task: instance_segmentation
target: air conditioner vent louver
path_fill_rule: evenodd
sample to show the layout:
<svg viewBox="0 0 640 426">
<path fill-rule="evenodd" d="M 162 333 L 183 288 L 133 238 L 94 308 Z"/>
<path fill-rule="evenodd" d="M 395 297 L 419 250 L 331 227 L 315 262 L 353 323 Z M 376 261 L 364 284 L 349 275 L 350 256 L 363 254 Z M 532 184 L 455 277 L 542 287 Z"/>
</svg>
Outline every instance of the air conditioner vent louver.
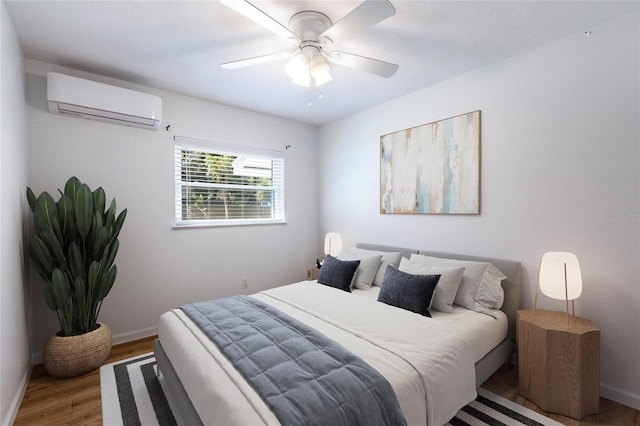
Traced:
<svg viewBox="0 0 640 426">
<path fill-rule="evenodd" d="M 157 96 L 70 76 L 57 73 L 47 73 L 47 90 L 48 108 L 51 113 L 60 114 L 113 123 L 134 127 L 158 130 L 161 122 L 162 108 L 162 100 Z"/>
</svg>

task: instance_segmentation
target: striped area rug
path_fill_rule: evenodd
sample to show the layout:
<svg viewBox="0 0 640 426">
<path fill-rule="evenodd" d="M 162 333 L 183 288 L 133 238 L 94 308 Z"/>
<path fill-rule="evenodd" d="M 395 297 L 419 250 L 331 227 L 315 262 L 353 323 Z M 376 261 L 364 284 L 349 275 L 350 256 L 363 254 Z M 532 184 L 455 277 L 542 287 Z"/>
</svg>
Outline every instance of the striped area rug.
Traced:
<svg viewBox="0 0 640 426">
<path fill-rule="evenodd" d="M 103 422 L 104 426 L 155 425 L 169 426 L 182 424 L 171 400 L 165 396 L 162 377 L 156 375 L 156 360 L 152 353 L 141 356 L 102 366 L 100 370 Z M 477 399 L 461 409 L 447 425 L 455 426 L 466 425 L 488 425 L 495 426 L 504 425 L 557 426 L 561 424 L 481 388 L 478 392 Z"/>
<path fill-rule="evenodd" d="M 163 388 L 164 381 L 157 374 L 157 364 L 153 353 L 143 355 L 105 365 L 100 368 L 100 378 L 103 420 L 103 426 L 115 426 L 124 425 L 128 426 L 139 425 L 143 426 L 154 425 L 172 426 L 181 424 L 171 401 L 166 397 Z"/>
<path fill-rule="evenodd" d="M 480 387 L 477 391 L 478 395 L 476 399 L 460 410 L 456 415 L 447 425 L 456 426 L 473 425 L 488 425 L 497 426 L 501 425 L 558 426 L 562 426 L 562 424 L 504 398 L 490 392 Z"/>
</svg>

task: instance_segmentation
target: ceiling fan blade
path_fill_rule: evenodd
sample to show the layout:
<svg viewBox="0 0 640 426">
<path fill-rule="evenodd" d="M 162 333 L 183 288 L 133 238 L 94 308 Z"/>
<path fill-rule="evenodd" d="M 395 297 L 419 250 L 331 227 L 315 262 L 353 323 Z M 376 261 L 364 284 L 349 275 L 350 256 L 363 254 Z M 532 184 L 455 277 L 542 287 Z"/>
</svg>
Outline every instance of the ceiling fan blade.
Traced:
<svg viewBox="0 0 640 426">
<path fill-rule="evenodd" d="M 319 36 L 323 37 L 327 37 L 334 41 L 342 38 L 346 35 L 356 34 L 365 29 L 394 15 L 396 10 L 388 0 L 366 0 Z"/>
<path fill-rule="evenodd" d="M 334 51 L 326 55 L 327 59 L 333 63 L 363 71 L 386 78 L 390 77 L 398 70 L 399 66 L 395 64 L 371 58 L 339 51 Z"/>
<path fill-rule="evenodd" d="M 286 27 L 246 0 L 221 0 L 221 4 L 222 4 L 250 19 L 284 39 L 294 41 L 298 44 L 300 42 L 299 38 Z"/>
<path fill-rule="evenodd" d="M 283 52 L 279 53 L 266 55 L 249 58 L 241 60 L 234 61 L 223 63 L 219 66 L 226 69 L 236 69 L 259 64 L 269 62 L 280 59 L 287 58 L 291 57 L 295 52 Z"/>
</svg>

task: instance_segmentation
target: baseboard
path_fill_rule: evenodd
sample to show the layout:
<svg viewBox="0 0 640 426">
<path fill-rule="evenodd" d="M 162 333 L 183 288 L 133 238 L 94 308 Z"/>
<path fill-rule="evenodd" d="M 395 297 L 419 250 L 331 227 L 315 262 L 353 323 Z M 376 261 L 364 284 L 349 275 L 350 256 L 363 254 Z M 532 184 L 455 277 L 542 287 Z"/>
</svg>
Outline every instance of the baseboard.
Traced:
<svg viewBox="0 0 640 426">
<path fill-rule="evenodd" d="M 158 325 L 130 332 L 118 334 L 118 335 L 112 335 L 113 345 L 125 343 L 136 340 L 152 336 L 157 335 Z"/>
<path fill-rule="evenodd" d="M 633 408 L 640 411 L 640 395 L 622 390 L 612 386 L 602 383 L 600 385 L 600 396 L 605 398 L 619 403 Z"/>
<path fill-rule="evenodd" d="M 153 326 L 147 328 L 120 334 L 114 335 L 112 337 L 112 344 L 115 345 L 125 343 L 136 340 L 156 335 L 158 330 L 157 326 Z M 43 352 L 33 353 L 32 358 L 32 365 L 40 364 L 43 362 L 42 353 Z"/>
<path fill-rule="evenodd" d="M 28 367 L 22 379 L 19 387 L 8 411 L 7 415 L 5 419 L 6 420 L 5 425 L 10 425 L 14 424 L 16 418 L 22 401 L 27 388 L 33 367 Z"/>
</svg>

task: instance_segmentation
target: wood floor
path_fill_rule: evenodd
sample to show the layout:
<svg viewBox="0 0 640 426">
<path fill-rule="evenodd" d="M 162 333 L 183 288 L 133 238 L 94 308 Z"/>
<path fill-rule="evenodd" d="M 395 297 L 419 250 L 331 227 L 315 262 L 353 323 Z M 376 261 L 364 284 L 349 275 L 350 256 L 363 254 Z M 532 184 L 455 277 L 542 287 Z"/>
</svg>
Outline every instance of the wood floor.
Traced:
<svg viewBox="0 0 640 426">
<path fill-rule="evenodd" d="M 492 392 L 527 408 L 542 414 L 560 423 L 571 426 L 601 425 L 624 426 L 640 426 L 640 411 L 634 409 L 601 397 L 600 400 L 600 410 L 599 414 L 584 417 L 581 421 L 560 415 L 551 413 L 547 413 L 543 411 L 534 404 L 518 394 L 517 372 L 517 368 L 505 365 L 485 382 L 482 387 Z"/>
<path fill-rule="evenodd" d="M 33 371 L 14 425 L 102 425 L 102 416 L 99 370 L 71 379 L 54 379 L 47 374 L 41 365 L 36 365 Z M 541 413 L 561 423 L 572 426 L 599 425 L 640 426 L 640 412 L 617 403 L 600 398 L 600 414 L 586 417 L 580 421 L 566 417 L 549 413 L 545 413 L 532 403 L 518 395 L 517 386 L 517 370 L 505 365 L 482 386 L 488 390 L 528 408 Z M 152 351 L 155 336 L 120 345 L 114 346 L 106 363 L 110 363 Z"/>
<path fill-rule="evenodd" d="M 102 413 L 99 369 L 78 377 L 69 379 L 55 379 L 48 375 L 41 364 L 34 367 L 14 425 L 102 425 Z M 114 362 L 138 355 L 152 352 L 155 336 L 136 341 L 114 346 L 106 363 Z"/>
</svg>

